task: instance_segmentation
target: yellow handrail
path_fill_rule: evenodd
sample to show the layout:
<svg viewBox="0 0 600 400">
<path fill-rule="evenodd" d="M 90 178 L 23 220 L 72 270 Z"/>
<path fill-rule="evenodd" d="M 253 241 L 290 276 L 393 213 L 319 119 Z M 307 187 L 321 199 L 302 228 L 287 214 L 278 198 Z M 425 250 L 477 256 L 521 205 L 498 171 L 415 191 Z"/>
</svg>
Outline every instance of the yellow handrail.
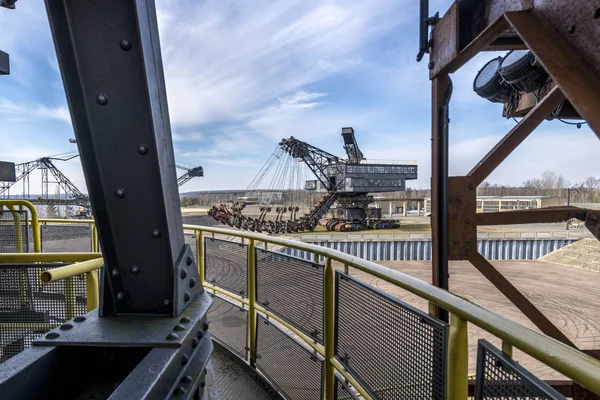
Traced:
<svg viewBox="0 0 600 400">
<path fill-rule="evenodd" d="M 15 206 L 24 207 L 28 209 L 31 215 L 31 224 L 33 233 L 34 243 L 34 252 L 37 253 L 41 252 L 41 243 L 39 225 L 39 221 L 37 211 L 34 205 L 28 201 L 22 200 L 0 200 L 0 210 L 4 206 L 10 209 L 10 208 Z"/>
<path fill-rule="evenodd" d="M 271 237 L 257 233 L 220 228 L 184 225 L 184 229 L 195 230 L 199 236 L 204 232 L 246 238 L 310 252 L 339 262 L 367 273 L 402 288 L 447 310 L 456 316 L 479 327 L 503 340 L 506 344 L 517 348 L 547 365 L 596 394 L 600 394 L 600 361 L 582 352 L 526 327 L 499 314 L 407 274 L 331 249 L 283 238 Z"/>
<path fill-rule="evenodd" d="M 503 340 L 503 350 L 508 353 L 514 347 L 535 358 L 596 394 L 600 394 L 600 362 L 580 351 L 521 325 L 501 315 L 414 277 L 344 253 L 331 249 L 283 238 L 273 237 L 255 233 L 221 228 L 190 225 L 184 225 L 184 229 L 196 232 L 198 243 L 202 242 L 203 233 L 217 234 L 248 239 L 250 243 L 262 242 L 305 251 L 324 258 L 328 264 L 335 261 L 367 273 L 404 289 L 434 304 L 447 310 L 451 313 L 454 332 L 452 342 L 456 360 L 449 360 L 450 363 L 457 362 L 453 371 L 449 371 L 449 376 L 455 383 L 459 382 L 460 387 L 454 389 L 455 399 L 464 392 L 467 378 L 465 366 L 466 354 L 465 342 L 467 321 Z M 326 365 L 330 365 L 350 382 L 362 395 L 366 392 L 344 369 L 342 365 L 334 358 L 326 359 Z M 248 300 L 222 289 L 206 284 L 214 289 L 248 304 Z M 296 331 L 293 326 L 273 315 L 274 319 L 292 331 Z M 198 246 L 199 264 L 203 265 L 203 246 Z M 326 339 L 324 348 L 320 349 L 322 355 L 329 355 Z M 269 315 L 268 311 L 256 304 L 256 311 Z M 85 220 L 70 220 L 68 222 L 89 223 Z M 301 340 L 307 341 L 307 337 L 300 335 Z M 9 255 L 15 259 L 22 255 Z M 0 263 L 4 262 L 1 253 Z M 38 258 L 46 254 L 37 254 Z"/>
<path fill-rule="evenodd" d="M 82 274 L 97 270 L 102 267 L 103 261 L 102 257 L 77 263 L 44 271 L 40 276 L 41 281 L 45 284 L 59 280 L 76 276 Z"/>
</svg>

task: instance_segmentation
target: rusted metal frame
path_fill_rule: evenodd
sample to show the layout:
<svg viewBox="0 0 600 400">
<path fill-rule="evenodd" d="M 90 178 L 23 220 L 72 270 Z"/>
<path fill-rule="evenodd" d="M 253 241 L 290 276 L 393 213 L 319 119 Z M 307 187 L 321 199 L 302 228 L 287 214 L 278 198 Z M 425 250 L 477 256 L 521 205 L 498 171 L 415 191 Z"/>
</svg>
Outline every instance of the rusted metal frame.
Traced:
<svg viewBox="0 0 600 400">
<path fill-rule="evenodd" d="M 578 348 L 528 299 L 499 271 L 487 260 L 478 252 L 470 261 L 482 274 L 532 322 L 545 334 L 572 347 Z"/>
<path fill-rule="evenodd" d="M 475 219 L 476 213 L 476 185 L 473 185 L 469 177 L 449 177 L 449 184 L 448 211 L 448 225 L 449 243 L 448 260 L 470 260 L 477 252 L 477 227 Z"/>
<path fill-rule="evenodd" d="M 585 218 L 585 225 L 588 230 L 600 241 L 600 211 L 594 210 L 587 210 Z"/>
<path fill-rule="evenodd" d="M 430 74 L 430 79 L 444 73 L 451 73 L 455 72 L 480 52 L 486 50 L 509 26 L 504 16 L 501 16 L 489 25 L 471 42 L 463 49 L 457 53 L 453 59 L 448 61 L 445 65 L 440 65 L 443 61 L 435 58 L 436 54 L 432 51 L 431 63 L 433 62 Z M 436 41 L 436 30 L 432 31 L 433 39 L 433 47 L 440 41 L 439 37 Z M 446 14 L 438 24 L 446 18 L 450 18 L 451 14 Z M 457 27 L 460 22 L 457 17 L 456 21 Z M 460 42 L 457 34 L 456 43 Z M 499 50 L 497 47 L 493 50 Z"/>
<path fill-rule="evenodd" d="M 545 380 L 544 382 L 550 386 L 563 396 L 568 397 L 573 397 L 574 389 L 574 383 L 570 380 Z M 469 380 L 468 385 L 468 397 L 475 397 L 475 380 Z"/>
<path fill-rule="evenodd" d="M 546 20 L 537 17 L 530 11 L 505 13 L 505 18 L 528 46 L 551 77 L 561 88 L 571 103 L 581 116 L 587 121 L 594 132 L 600 137 L 600 114 L 598 110 L 600 106 L 600 81 L 589 66 L 585 63 L 580 55 L 576 53 L 563 37 L 563 32 L 557 32 Z"/>
<path fill-rule="evenodd" d="M 569 206 L 551 207 L 539 209 L 527 210 L 519 210 L 499 212 L 483 213 L 476 214 L 477 225 L 501 225 L 518 224 L 562 222 L 574 218 L 584 221 L 586 220 L 587 209 Z"/>
<path fill-rule="evenodd" d="M 439 191 L 442 179 L 439 173 L 440 167 L 440 153 L 442 150 L 442 144 L 440 134 L 440 110 L 445 102 L 445 98 L 450 84 L 450 77 L 446 74 L 436 76 L 432 81 L 432 178 L 431 182 L 432 192 L 432 200 L 431 218 L 432 232 L 432 285 L 439 287 L 444 287 L 444 281 L 440 282 L 440 262 L 447 264 L 447 256 L 443 253 L 449 250 L 440 243 L 443 233 L 440 224 L 439 214 L 440 206 L 439 202 L 435 200 L 439 195 Z M 440 309 L 436 306 L 433 310 L 436 317 L 447 317 L 447 313 Z M 442 271 L 445 269 L 442 264 Z"/>
<path fill-rule="evenodd" d="M 533 132 L 556 107 L 566 98 L 559 87 L 555 87 L 500 141 L 468 174 L 472 179 L 472 183 L 478 186 Z"/>
</svg>

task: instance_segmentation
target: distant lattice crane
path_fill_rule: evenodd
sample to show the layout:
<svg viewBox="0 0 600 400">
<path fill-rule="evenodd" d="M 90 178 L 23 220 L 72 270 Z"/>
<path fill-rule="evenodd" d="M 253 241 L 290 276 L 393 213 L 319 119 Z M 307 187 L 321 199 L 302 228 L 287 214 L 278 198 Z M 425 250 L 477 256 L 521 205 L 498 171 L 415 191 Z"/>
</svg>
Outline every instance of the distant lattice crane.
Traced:
<svg viewBox="0 0 600 400">
<path fill-rule="evenodd" d="M 177 164 L 176 167 L 185 171 L 184 175 L 180 176 L 177 181 L 178 187 L 180 187 L 184 184 L 188 182 L 192 179 L 196 177 L 204 177 L 203 170 L 203 166 L 192 167 L 192 168 Z"/>
</svg>

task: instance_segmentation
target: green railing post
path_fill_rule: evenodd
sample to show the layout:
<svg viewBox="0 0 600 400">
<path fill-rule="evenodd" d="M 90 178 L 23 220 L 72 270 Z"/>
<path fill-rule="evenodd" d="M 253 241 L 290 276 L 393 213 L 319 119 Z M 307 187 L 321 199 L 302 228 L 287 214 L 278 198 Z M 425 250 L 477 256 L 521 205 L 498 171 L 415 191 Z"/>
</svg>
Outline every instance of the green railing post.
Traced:
<svg viewBox="0 0 600 400">
<path fill-rule="evenodd" d="M 448 350 L 448 365 L 447 376 L 448 400 L 466 400 L 468 396 L 468 339 L 467 322 L 452 312 L 451 316 L 449 337 Z"/>
<path fill-rule="evenodd" d="M 256 297 L 256 268 L 255 245 L 255 240 L 250 238 L 248 248 L 247 262 L 248 268 L 247 267 L 248 281 L 248 334 L 249 342 L 248 346 L 249 352 L 249 358 L 251 365 L 254 365 L 256 358 L 256 326 L 257 322 L 255 305 Z"/>
<path fill-rule="evenodd" d="M 205 261 L 203 233 L 200 229 L 196 233 L 196 253 L 198 269 L 200 278 L 204 283 L 205 277 Z"/>
<path fill-rule="evenodd" d="M 95 309 L 99 306 L 99 291 L 98 276 L 97 271 L 90 271 L 86 273 L 86 286 L 87 308 L 87 313 Z"/>
<path fill-rule="evenodd" d="M 502 352 L 508 356 L 508 357 L 513 358 L 513 348 L 511 344 L 503 340 L 502 343 Z"/>
<path fill-rule="evenodd" d="M 91 234 L 92 246 L 91 244 L 92 250 L 90 251 L 94 252 L 98 252 L 99 244 L 98 240 L 97 229 L 95 223 L 91 223 Z"/>
<path fill-rule="evenodd" d="M 334 286 L 334 273 L 331 258 L 327 258 L 324 273 L 324 336 L 325 358 L 325 400 L 334 400 L 334 394 L 335 377 L 334 373 L 335 369 L 332 360 L 334 357 L 334 303 L 335 299 Z"/>
</svg>

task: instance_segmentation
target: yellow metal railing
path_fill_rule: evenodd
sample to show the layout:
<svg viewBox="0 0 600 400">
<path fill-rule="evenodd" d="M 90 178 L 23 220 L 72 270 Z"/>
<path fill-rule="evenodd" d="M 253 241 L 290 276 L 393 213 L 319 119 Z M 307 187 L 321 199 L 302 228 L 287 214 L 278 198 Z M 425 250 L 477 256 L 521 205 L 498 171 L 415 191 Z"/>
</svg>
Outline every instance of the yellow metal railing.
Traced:
<svg viewBox="0 0 600 400">
<path fill-rule="evenodd" d="M 411 276 L 350 255 L 327 248 L 283 238 L 213 227 L 184 225 L 185 230 L 196 235 L 198 270 L 204 279 L 204 235 L 223 235 L 229 238 L 234 237 L 248 243 L 248 299 L 206 282 L 205 287 L 245 304 L 249 312 L 248 325 L 250 361 L 256 356 L 256 311 L 278 322 L 325 359 L 325 399 L 331 400 L 333 395 L 334 373 L 340 374 L 366 399 L 372 399 L 369 394 L 333 355 L 334 291 L 334 275 L 333 262 L 339 262 L 346 271 L 352 267 L 397 286 L 428 301 L 430 308 L 434 305 L 448 310 L 451 316 L 448 348 L 447 383 L 449 400 L 466 399 L 468 394 L 468 346 L 467 323 L 472 323 L 502 340 L 502 351 L 512 357 L 512 349 L 516 348 L 538 360 L 596 394 L 600 394 L 600 362 L 584 353 L 521 325 L 495 312 Z M 256 261 L 254 249 L 259 246 L 266 248 L 270 246 L 281 246 L 313 253 L 315 259 L 321 258 L 325 262 L 324 283 L 324 343 L 320 344 L 278 316 L 256 303 L 256 283 L 255 279 Z M 25 262 L 50 260 L 83 261 L 98 257 L 98 253 L 66 253 L 53 255 L 43 254 L 0 254 L 0 262 Z M 50 271 L 48 275 L 58 279 L 79 274 L 83 269 L 91 271 L 101 266 L 101 260 L 93 260 Z M 68 220 L 69 223 L 92 223 L 94 221 Z M 97 281 L 93 281 L 91 290 L 97 290 Z M 42 256 L 37 260 L 29 256 Z M 98 299 L 90 294 L 89 299 Z M 45 223 L 54 223 L 46 219 Z"/>
</svg>

